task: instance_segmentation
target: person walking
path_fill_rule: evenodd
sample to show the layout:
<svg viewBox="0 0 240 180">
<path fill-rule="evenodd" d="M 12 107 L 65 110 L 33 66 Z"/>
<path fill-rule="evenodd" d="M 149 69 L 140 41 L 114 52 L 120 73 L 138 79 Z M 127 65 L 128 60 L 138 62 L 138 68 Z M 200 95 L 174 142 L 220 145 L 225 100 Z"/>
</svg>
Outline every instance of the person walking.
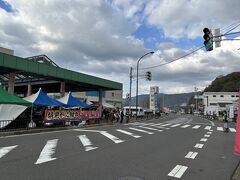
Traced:
<svg viewBox="0 0 240 180">
<path fill-rule="evenodd" d="M 223 132 L 228 132 L 229 130 L 228 117 L 226 110 L 223 115 L 224 127 L 225 131 Z"/>
<path fill-rule="evenodd" d="M 120 115 L 120 123 L 123 123 L 124 115 L 123 109 L 122 108 Z"/>
</svg>

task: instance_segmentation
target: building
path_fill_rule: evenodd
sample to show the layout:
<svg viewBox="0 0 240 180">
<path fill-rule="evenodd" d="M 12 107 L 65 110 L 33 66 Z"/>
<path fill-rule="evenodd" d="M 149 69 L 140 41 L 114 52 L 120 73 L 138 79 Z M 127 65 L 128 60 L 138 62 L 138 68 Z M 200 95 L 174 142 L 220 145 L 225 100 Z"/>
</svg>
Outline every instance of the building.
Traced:
<svg viewBox="0 0 240 180">
<path fill-rule="evenodd" d="M 205 92 L 203 93 L 204 99 L 204 114 L 207 115 L 205 114 L 213 115 L 214 112 L 217 116 L 219 116 L 219 112 L 227 110 L 227 108 L 229 105 L 233 105 L 238 99 L 239 95 L 238 96 L 238 92 Z"/>
<path fill-rule="evenodd" d="M 159 87 L 157 86 L 153 86 L 151 87 L 150 88 L 150 97 L 149 95 L 150 99 L 150 104 L 149 102 L 150 106 L 149 109 L 153 111 L 154 113 L 158 111 L 159 104 L 158 100 L 159 92 Z"/>
</svg>

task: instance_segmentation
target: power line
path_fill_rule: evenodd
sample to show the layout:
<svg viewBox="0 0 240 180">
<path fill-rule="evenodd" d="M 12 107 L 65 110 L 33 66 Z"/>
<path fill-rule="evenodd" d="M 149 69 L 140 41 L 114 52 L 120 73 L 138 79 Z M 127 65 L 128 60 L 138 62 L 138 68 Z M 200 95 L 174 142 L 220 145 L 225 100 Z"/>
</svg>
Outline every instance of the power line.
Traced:
<svg viewBox="0 0 240 180">
<path fill-rule="evenodd" d="M 201 49 L 205 47 L 204 45 L 202 46 L 197 48 L 189 53 L 186 54 L 180 57 L 165 63 L 153 66 L 151 66 L 144 68 L 140 68 L 140 70 L 152 69 L 158 67 L 164 66 L 166 65 L 182 59 L 192 54 L 193 54 Z M 233 34 L 236 34 L 240 32 L 230 33 L 228 33 L 235 29 L 239 26 L 240 26 L 240 23 L 238 23 L 238 24 L 226 32 L 222 35 L 221 36 Z"/>
</svg>

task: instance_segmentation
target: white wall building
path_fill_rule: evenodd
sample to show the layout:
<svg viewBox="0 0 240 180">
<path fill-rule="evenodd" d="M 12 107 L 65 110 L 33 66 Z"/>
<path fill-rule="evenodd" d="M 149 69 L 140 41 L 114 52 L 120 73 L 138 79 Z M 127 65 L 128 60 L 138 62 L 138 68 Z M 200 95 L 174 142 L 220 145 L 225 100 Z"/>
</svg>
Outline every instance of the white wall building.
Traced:
<svg viewBox="0 0 240 180">
<path fill-rule="evenodd" d="M 204 112 L 205 116 L 207 113 L 212 116 L 214 111 L 218 116 L 220 111 L 225 111 L 227 106 L 231 104 L 232 104 L 237 101 L 239 96 L 238 93 L 239 92 L 204 92 L 203 97 L 204 95 Z"/>
<path fill-rule="evenodd" d="M 150 94 L 149 98 L 150 96 L 150 100 L 149 107 L 150 105 L 149 109 L 153 111 L 155 113 L 158 109 L 159 104 L 158 104 L 159 102 L 158 101 L 159 87 L 157 86 L 154 86 L 150 87 Z"/>
</svg>

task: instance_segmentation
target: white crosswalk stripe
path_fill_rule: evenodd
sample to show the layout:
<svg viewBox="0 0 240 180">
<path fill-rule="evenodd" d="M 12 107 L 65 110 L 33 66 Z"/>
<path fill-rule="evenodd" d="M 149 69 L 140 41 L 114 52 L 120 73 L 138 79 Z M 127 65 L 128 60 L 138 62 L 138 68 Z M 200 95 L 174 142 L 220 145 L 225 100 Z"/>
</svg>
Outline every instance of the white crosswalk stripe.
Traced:
<svg viewBox="0 0 240 180">
<path fill-rule="evenodd" d="M 0 158 L 1 158 L 11 151 L 19 145 L 15 145 L 13 146 L 4 147 L 0 148 Z"/>
<path fill-rule="evenodd" d="M 160 125 L 164 127 L 167 126 L 172 125 L 170 124 L 162 124 L 164 125 Z"/>
<path fill-rule="evenodd" d="M 229 128 L 229 129 L 231 132 L 235 132 L 237 131 L 233 128 Z"/>
<path fill-rule="evenodd" d="M 202 126 L 198 125 L 193 126 L 195 127 L 191 127 L 194 129 L 198 129 Z"/>
<path fill-rule="evenodd" d="M 126 134 L 135 138 L 140 138 L 141 136 L 133 134 L 133 133 L 123 130 L 119 129 L 117 129 L 117 131 L 122 133 Z"/>
<path fill-rule="evenodd" d="M 41 152 L 41 153 L 38 159 L 35 163 L 35 164 L 39 164 L 51 161 L 57 159 L 52 157 L 52 156 L 55 152 L 58 140 L 59 139 L 54 139 L 52 140 L 47 141 L 47 142 L 42 151 Z"/>
<path fill-rule="evenodd" d="M 102 132 L 100 132 L 100 133 L 111 140 L 115 143 L 117 144 L 120 143 L 124 142 L 124 141 L 108 133 L 104 131 Z"/>
<path fill-rule="evenodd" d="M 177 127 L 181 125 L 182 124 L 175 124 L 173 125 L 169 127 Z"/>
<path fill-rule="evenodd" d="M 141 129 L 133 128 L 130 127 L 129 129 L 141 132 L 149 134 L 154 134 L 154 133 L 147 131 Z"/>
<path fill-rule="evenodd" d="M 223 127 L 217 127 L 217 131 L 223 131 Z"/>
<path fill-rule="evenodd" d="M 85 135 L 81 135 L 79 136 L 78 136 L 81 142 L 85 148 L 85 151 L 89 151 L 99 148 L 97 147 L 92 146 L 92 144 L 88 137 Z"/>
<path fill-rule="evenodd" d="M 190 126 L 191 125 L 183 125 L 185 126 L 181 126 L 181 128 L 186 128 Z"/>
<path fill-rule="evenodd" d="M 163 130 L 152 128 L 151 127 L 139 126 L 140 128 L 144 128 L 145 129 L 157 131 L 162 132 Z"/>
<path fill-rule="evenodd" d="M 210 135 L 204 135 L 204 137 L 210 137 Z"/>
<path fill-rule="evenodd" d="M 196 152 L 191 152 L 191 151 L 184 157 L 190 159 L 195 159 L 195 157 L 196 157 L 198 153 Z"/>
<path fill-rule="evenodd" d="M 208 130 L 212 129 L 211 128 L 211 126 L 207 126 L 203 129 Z"/>
</svg>

